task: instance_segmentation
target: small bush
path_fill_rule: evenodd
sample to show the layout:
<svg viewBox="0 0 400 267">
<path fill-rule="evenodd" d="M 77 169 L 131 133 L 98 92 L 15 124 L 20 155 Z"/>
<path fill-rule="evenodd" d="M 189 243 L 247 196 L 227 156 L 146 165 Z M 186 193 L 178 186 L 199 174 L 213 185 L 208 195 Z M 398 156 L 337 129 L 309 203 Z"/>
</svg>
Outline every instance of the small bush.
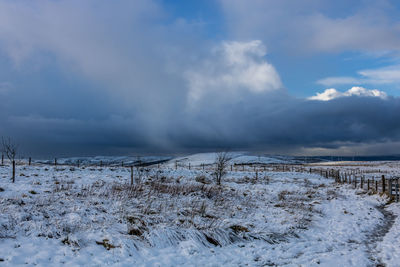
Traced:
<svg viewBox="0 0 400 267">
<path fill-rule="evenodd" d="M 210 181 L 209 181 L 205 175 L 198 175 L 200 176 L 196 176 L 195 181 L 203 184 L 209 184 L 212 182 Z"/>
</svg>

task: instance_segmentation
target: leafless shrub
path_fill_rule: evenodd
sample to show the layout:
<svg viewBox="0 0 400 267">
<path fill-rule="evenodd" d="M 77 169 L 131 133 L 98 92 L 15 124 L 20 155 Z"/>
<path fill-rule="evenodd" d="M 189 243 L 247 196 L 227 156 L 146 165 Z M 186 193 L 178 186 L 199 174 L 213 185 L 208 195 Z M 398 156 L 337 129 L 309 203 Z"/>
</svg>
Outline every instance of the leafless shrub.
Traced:
<svg viewBox="0 0 400 267">
<path fill-rule="evenodd" d="M 210 182 L 205 175 L 200 175 L 195 177 L 195 181 L 203 184 L 210 184 Z"/>
<path fill-rule="evenodd" d="M 135 182 L 136 184 L 140 184 L 142 182 L 145 171 L 145 169 L 139 164 L 140 165 L 136 165 L 135 168 L 136 169 Z"/>
<path fill-rule="evenodd" d="M 216 163 L 216 168 L 214 172 L 213 173 L 214 178 L 215 176 L 216 183 L 217 185 L 221 185 L 222 178 L 226 175 L 227 171 L 225 170 L 227 169 L 229 160 L 231 159 L 228 152 L 221 152 L 217 154 L 215 165 Z"/>
<path fill-rule="evenodd" d="M 10 139 L 12 138 L 6 138 L 2 137 L 2 152 L 4 152 L 7 157 L 11 162 L 15 160 L 17 152 L 18 147 L 19 146 Z"/>
<path fill-rule="evenodd" d="M 14 184 L 15 180 L 15 158 L 17 154 L 18 145 L 11 140 L 11 138 L 6 138 L 2 137 L 2 150 L 6 155 L 9 160 L 12 164 L 12 181 Z"/>
</svg>

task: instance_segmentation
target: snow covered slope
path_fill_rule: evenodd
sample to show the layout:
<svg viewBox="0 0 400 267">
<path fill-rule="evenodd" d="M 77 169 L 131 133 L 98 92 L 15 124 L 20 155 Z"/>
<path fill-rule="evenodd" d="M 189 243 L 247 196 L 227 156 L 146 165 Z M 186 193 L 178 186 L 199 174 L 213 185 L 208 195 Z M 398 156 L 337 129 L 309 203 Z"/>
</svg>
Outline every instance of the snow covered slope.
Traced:
<svg viewBox="0 0 400 267">
<path fill-rule="evenodd" d="M 230 164 L 272 164 L 274 163 L 279 164 L 284 163 L 288 164 L 298 162 L 294 158 L 290 157 L 278 156 L 272 156 L 252 155 L 246 152 L 228 152 L 227 154 L 230 159 Z M 185 166 L 191 165 L 192 166 L 199 166 L 203 164 L 206 165 L 214 164 L 216 161 L 217 153 L 199 153 L 195 154 L 171 159 L 168 166 L 174 166 L 176 162 L 180 165 Z"/>
<path fill-rule="evenodd" d="M 393 213 L 395 223 L 384 232 L 380 231 L 386 225 L 386 216 L 376 207 L 384 205 L 387 200 L 359 189 L 355 191 L 351 185 L 337 185 L 332 181 L 316 174 L 289 172 L 273 172 L 272 168 L 260 169 L 255 173 L 252 168 L 229 171 L 219 187 L 214 183 L 211 166 L 203 168 L 169 167 L 173 162 L 134 170 L 134 185 L 130 187 L 131 177 L 130 168 L 84 166 L 79 168 L 71 166 L 53 166 L 36 164 L 32 166 L 18 165 L 16 183 L 10 183 L 10 166 L 0 166 L 0 266 L 28 265 L 51 266 L 99 266 L 103 265 L 120 266 L 241 266 L 365 266 L 384 263 L 390 266 L 396 266 L 398 258 L 398 218 L 400 207 L 395 202 L 386 209 Z M 196 165 L 211 164 L 216 154 L 195 154 L 179 160 Z M 261 158 L 236 153 L 232 161 L 250 163 Z M 393 172 L 399 165 L 387 163 Z M 371 236 L 383 236 L 372 241 Z"/>
</svg>

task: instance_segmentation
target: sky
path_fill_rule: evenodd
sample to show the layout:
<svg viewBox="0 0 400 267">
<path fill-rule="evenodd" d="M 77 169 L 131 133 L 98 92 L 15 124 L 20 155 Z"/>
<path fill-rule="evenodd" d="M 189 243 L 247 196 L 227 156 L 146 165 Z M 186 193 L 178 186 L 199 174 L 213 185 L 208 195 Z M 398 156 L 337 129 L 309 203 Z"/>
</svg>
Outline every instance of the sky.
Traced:
<svg viewBox="0 0 400 267">
<path fill-rule="evenodd" d="M 377 155 L 400 154 L 400 5 L 397 1 L 375 0 L 305 0 L 301 1 L 241 0 L 134 0 L 85 0 L 0 0 L 0 129 L 0 136 L 9 137 L 19 144 L 20 154 L 41 157 L 97 155 L 118 155 L 190 153 L 225 149 L 251 151 L 258 153 L 299 155 Z"/>
</svg>

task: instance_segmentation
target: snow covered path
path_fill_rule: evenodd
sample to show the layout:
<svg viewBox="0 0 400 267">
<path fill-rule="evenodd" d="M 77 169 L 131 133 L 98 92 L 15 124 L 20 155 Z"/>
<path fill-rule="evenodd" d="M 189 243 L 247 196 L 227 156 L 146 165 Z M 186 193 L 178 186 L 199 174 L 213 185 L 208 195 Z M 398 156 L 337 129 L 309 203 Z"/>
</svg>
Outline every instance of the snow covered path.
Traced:
<svg viewBox="0 0 400 267">
<path fill-rule="evenodd" d="M 221 188 L 197 182 L 210 179 L 208 171 L 167 168 L 151 170 L 143 177 L 142 185 L 132 188 L 126 185 L 130 176 L 127 168 L 79 168 L 39 166 L 23 166 L 18 169 L 16 184 L 10 184 L 8 167 L 0 167 L 0 252 L 0 266 L 36 265 L 41 266 L 56 266 L 62 264 L 74 266 L 133 266 L 222 266 L 368 266 L 379 264 L 398 266 L 400 251 L 400 207 L 397 202 L 382 208 L 387 200 L 348 185 L 336 185 L 331 181 L 316 174 L 266 171 L 256 175 L 251 171 L 229 172 Z"/>
<path fill-rule="evenodd" d="M 387 211 L 392 213 L 394 217 L 393 219 L 394 221 L 389 231 L 383 236 L 381 241 L 377 245 L 376 249 L 379 256 L 379 261 L 389 266 L 400 266 L 400 207 L 399 203 L 390 205 L 386 209 Z"/>
<path fill-rule="evenodd" d="M 369 258 L 378 266 L 383 266 L 384 264 L 381 258 L 380 252 L 383 252 L 377 250 L 377 245 L 381 243 L 386 235 L 391 231 L 397 216 L 394 215 L 394 213 L 387 209 L 387 205 L 383 204 L 375 207 L 383 216 L 381 224 L 378 224 L 372 232 L 368 233 L 365 242 L 369 254 Z"/>
</svg>

